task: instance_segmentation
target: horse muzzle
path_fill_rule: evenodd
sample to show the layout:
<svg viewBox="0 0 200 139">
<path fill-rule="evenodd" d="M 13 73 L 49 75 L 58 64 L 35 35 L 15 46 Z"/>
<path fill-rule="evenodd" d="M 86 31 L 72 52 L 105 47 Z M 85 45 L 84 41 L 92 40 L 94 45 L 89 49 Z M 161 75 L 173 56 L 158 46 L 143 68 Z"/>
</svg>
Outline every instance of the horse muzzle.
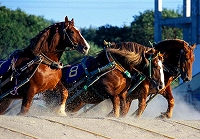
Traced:
<svg viewBox="0 0 200 139">
<path fill-rule="evenodd" d="M 91 47 L 85 46 L 77 46 L 76 49 L 77 50 L 81 53 L 85 55 L 87 55 L 89 51 L 89 48 Z"/>
<path fill-rule="evenodd" d="M 182 80 L 185 82 L 185 83 L 192 80 L 192 78 L 186 77 Z"/>
<path fill-rule="evenodd" d="M 161 90 L 165 87 L 163 83 L 161 82 L 159 82 L 159 83 L 154 80 L 151 80 L 152 87 L 155 89 L 157 90 L 155 91 L 160 91 Z"/>
<path fill-rule="evenodd" d="M 192 75 L 191 77 L 189 76 L 185 73 L 183 74 L 181 74 L 181 79 L 182 77 L 183 82 L 185 82 L 185 83 L 192 80 Z"/>
</svg>

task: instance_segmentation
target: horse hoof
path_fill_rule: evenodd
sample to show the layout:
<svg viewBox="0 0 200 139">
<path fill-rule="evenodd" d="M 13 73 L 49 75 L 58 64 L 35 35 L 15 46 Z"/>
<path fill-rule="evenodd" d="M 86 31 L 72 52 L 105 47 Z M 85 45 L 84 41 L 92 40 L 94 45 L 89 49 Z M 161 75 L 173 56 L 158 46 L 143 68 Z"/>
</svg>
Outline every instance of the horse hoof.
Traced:
<svg viewBox="0 0 200 139">
<path fill-rule="evenodd" d="M 56 114 L 58 114 L 60 116 L 67 116 L 66 112 L 63 110 L 59 108 L 55 108 L 55 110 L 54 110 Z"/>
<path fill-rule="evenodd" d="M 136 119 L 140 119 L 141 117 L 142 116 L 137 116 L 137 115 L 133 117 Z"/>
<path fill-rule="evenodd" d="M 160 113 L 162 114 L 155 118 L 158 119 L 168 119 L 168 115 L 165 113 Z"/>
<path fill-rule="evenodd" d="M 66 112 L 58 112 L 58 115 L 61 116 L 67 116 Z"/>
<path fill-rule="evenodd" d="M 20 112 L 16 115 L 19 116 L 24 116 L 26 114 L 21 112 Z"/>
</svg>

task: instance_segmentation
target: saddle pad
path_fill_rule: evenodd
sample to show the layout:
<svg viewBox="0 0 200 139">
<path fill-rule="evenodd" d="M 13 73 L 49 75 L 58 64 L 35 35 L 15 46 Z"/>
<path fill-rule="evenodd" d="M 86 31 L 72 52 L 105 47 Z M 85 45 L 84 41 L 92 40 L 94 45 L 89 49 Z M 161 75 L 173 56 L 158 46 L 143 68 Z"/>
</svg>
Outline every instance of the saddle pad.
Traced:
<svg viewBox="0 0 200 139">
<path fill-rule="evenodd" d="M 79 63 L 80 64 L 73 65 L 67 69 L 66 76 L 66 81 L 67 83 L 71 83 L 79 78 L 84 74 L 84 70 L 83 66 Z"/>
<path fill-rule="evenodd" d="M 14 62 L 16 62 L 18 58 L 21 53 L 20 54 L 20 50 L 17 50 L 13 52 L 7 60 L 0 60 L 0 76 L 1 76 L 9 70 L 12 62 L 13 57 L 15 60 Z"/>
<path fill-rule="evenodd" d="M 12 60 L 10 57 L 9 59 L 5 60 L 0 60 L 0 76 L 1 76 L 9 70 Z"/>
<path fill-rule="evenodd" d="M 71 83 L 75 81 L 85 74 L 85 71 L 81 63 L 77 63 L 79 64 L 70 65 L 72 66 L 68 67 L 67 66 L 67 70 L 65 75 L 66 83 Z M 89 64 L 91 59 L 93 59 L 93 57 L 89 56 L 88 56 L 86 61 L 85 64 L 87 68 Z"/>
</svg>

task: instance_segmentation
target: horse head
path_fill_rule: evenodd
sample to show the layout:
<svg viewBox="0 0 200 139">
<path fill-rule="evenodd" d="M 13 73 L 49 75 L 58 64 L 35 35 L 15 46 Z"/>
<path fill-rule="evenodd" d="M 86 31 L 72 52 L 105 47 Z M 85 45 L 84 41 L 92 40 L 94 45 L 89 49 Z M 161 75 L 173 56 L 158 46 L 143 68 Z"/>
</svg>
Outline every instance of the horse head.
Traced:
<svg viewBox="0 0 200 139">
<path fill-rule="evenodd" d="M 196 46 L 196 44 L 194 44 L 191 46 L 187 43 L 184 42 L 184 48 L 181 50 L 180 55 L 180 67 L 181 77 L 184 82 L 190 81 L 192 78 L 192 70 L 194 59 L 194 50 Z"/>
<path fill-rule="evenodd" d="M 38 55 L 42 53 L 43 53 L 46 55 L 54 54 L 56 53 L 60 54 L 57 56 L 61 57 L 62 53 L 64 52 L 66 47 L 70 48 L 70 50 L 76 50 L 86 55 L 88 52 L 90 47 L 89 45 L 80 32 L 75 26 L 74 23 L 74 19 L 73 19 L 70 21 L 69 22 L 67 15 L 65 18 L 65 22 L 56 23 L 46 28 L 38 34 L 35 38 L 31 39 L 31 43 L 30 47 L 32 50 L 34 55 Z"/>
<path fill-rule="evenodd" d="M 67 15 L 65 18 L 65 29 L 63 29 L 63 34 L 64 32 L 65 37 L 67 37 L 68 44 L 70 44 L 70 47 L 73 49 L 75 49 L 82 53 L 86 55 L 86 53 L 87 55 L 90 47 L 86 40 L 84 38 L 81 34 L 79 30 L 75 27 L 74 23 L 74 19 L 73 19 L 70 21 L 69 22 Z"/>
<path fill-rule="evenodd" d="M 165 86 L 164 79 L 163 64 L 162 66 L 163 59 L 163 55 L 158 51 L 154 49 L 151 49 L 149 50 L 145 52 L 144 51 L 145 55 L 146 67 L 148 67 L 148 73 L 150 81 L 151 81 L 154 89 L 155 87 L 158 91 L 164 88 Z"/>
</svg>

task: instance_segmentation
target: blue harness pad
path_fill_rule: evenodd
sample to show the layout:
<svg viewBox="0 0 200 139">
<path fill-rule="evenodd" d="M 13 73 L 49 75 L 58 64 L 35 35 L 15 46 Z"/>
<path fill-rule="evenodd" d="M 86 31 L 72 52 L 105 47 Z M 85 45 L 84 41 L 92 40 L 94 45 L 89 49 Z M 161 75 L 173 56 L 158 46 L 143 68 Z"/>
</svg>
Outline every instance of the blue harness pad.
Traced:
<svg viewBox="0 0 200 139">
<path fill-rule="evenodd" d="M 68 68 L 67 69 L 66 74 L 62 76 L 65 76 L 66 78 L 66 83 L 71 83 L 75 81 L 81 77 L 81 76 L 85 75 L 85 71 L 81 63 L 77 63 L 79 64 L 75 64 Z M 85 64 L 87 68 L 90 63 L 90 60 L 94 58 L 90 56 L 89 56 L 86 61 Z"/>
<path fill-rule="evenodd" d="M 1 76 L 9 70 L 12 63 L 12 59 L 14 58 L 14 62 L 16 62 L 20 54 L 21 54 L 19 50 L 17 50 L 13 52 L 10 57 L 6 60 L 0 60 L 0 76 Z"/>
<path fill-rule="evenodd" d="M 6 60 L 0 60 L 0 76 L 1 76 L 8 71 L 11 65 L 12 59 L 10 58 Z"/>
<path fill-rule="evenodd" d="M 72 65 L 72 66 L 68 68 L 65 77 L 66 75 L 66 81 L 67 83 L 71 83 L 79 78 L 85 73 L 84 70 L 83 66 L 79 63 L 79 64 Z"/>
</svg>

